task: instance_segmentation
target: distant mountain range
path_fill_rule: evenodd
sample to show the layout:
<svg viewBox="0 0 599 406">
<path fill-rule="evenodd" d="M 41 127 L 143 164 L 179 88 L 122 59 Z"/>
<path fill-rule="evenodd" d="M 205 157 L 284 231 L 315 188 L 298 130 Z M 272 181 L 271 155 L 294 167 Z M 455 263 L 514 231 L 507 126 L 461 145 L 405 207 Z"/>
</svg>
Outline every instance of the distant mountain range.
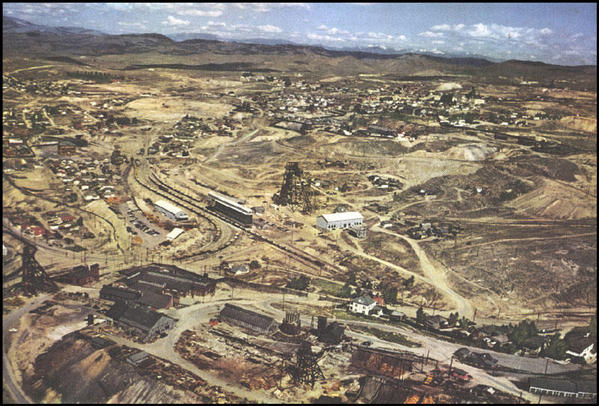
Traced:
<svg viewBox="0 0 599 406">
<path fill-rule="evenodd" d="M 165 55 L 163 63 L 187 69 L 222 65 L 223 70 L 287 71 L 324 72 L 335 74 L 375 73 L 399 75 L 422 75 L 429 76 L 453 74 L 518 77 L 527 77 L 531 80 L 561 78 L 574 74 L 585 75 L 596 75 L 596 66 L 585 66 L 567 67 L 527 61 L 506 61 L 497 63 L 479 55 L 444 55 L 418 52 L 408 49 L 397 50 L 381 47 L 326 48 L 322 46 L 304 45 L 284 40 L 256 38 L 243 40 L 223 40 L 211 34 L 193 33 L 173 34 L 169 36 L 158 34 L 133 34 L 113 35 L 77 27 L 51 27 L 33 24 L 23 20 L 3 16 L 3 51 L 5 55 L 30 55 L 55 60 L 67 60 L 71 57 L 125 54 L 131 54 L 130 65 L 137 69 L 147 63 L 144 59 L 134 55 L 151 52 Z"/>
<path fill-rule="evenodd" d="M 78 27 L 55 27 L 33 24 L 24 20 L 19 19 L 12 17 L 3 16 L 3 33 L 16 33 L 39 32 L 59 34 L 76 34 L 99 35 L 106 35 L 105 33 L 95 30 L 86 29 Z"/>
</svg>

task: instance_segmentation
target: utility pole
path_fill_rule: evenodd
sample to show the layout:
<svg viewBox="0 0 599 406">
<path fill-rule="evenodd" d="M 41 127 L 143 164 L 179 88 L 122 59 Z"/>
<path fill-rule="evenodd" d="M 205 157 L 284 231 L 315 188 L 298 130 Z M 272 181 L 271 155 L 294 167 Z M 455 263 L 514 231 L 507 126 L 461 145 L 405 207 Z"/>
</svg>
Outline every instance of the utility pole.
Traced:
<svg viewBox="0 0 599 406">
<path fill-rule="evenodd" d="M 448 371 L 448 380 L 450 377 L 452 367 L 453 359 L 454 358 L 452 354 L 452 356 L 450 361 L 450 365 Z"/>
</svg>

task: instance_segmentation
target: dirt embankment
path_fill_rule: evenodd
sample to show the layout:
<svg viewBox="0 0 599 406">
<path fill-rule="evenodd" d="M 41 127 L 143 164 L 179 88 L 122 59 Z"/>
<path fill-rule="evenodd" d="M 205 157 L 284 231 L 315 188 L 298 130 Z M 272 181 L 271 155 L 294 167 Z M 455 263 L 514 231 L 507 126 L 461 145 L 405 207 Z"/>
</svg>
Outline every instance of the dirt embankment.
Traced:
<svg viewBox="0 0 599 406">
<path fill-rule="evenodd" d="M 560 123 L 564 126 L 570 129 L 587 132 L 592 132 L 596 134 L 597 130 L 597 119 L 595 118 L 580 117 L 572 116 L 568 116 L 560 119 Z"/>
<path fill-rule="evenodd" d="M 146 377 L 140 376 L 132 365 L 114 360 L 106 349 L 95 349 L 89 341 L 71 333 L 55 344 L 45 353 L 37 357 L 34 366 L 34 373 L 24 382 L 34 400 L 42 402 L 83 403 L 105 403 L 109 402 L 124 403 L 195 403 L 199 399 L 184 391 L 178 390 Z"/>
</svg>

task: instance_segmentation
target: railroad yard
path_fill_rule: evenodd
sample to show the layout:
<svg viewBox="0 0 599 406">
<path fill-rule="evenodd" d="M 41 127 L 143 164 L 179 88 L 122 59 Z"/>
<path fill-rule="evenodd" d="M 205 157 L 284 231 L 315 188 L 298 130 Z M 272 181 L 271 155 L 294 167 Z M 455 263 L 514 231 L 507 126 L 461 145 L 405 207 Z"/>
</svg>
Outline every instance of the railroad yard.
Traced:
<svg viewBox="0 0 599 406">
<path fill-rule="evenodd" d="M 597 227 L 596 78 L 558 76 L 531 87 L 520 78 L 493 80 L 475 74 L 431 76 L 423 80 L 387 73 L 369 75 L 285 69 L 262 73 L 250 69 L 196 70 L 144 62 L 149 55 L 95 55 L 90 65 L 11 54 L 3 58 L 3 374 L 4 402 L 193 403 L 465 403 L 531 403 L 539 401 L 528 380 L 548 375 L 588 382 L 596 377 Z M 577 402 L 596 402 L 596 388 L 578 390 Z M 572 343 L 595 339 L 594 351 L 577 354 Z M 454 355 L 463 348 L 483 354 L 487 362 Z M 188 62 L 206 63 L 201 54 L 188 56 Z M 171 54 L 164 58 L 176 66 L 180 58 Z M 551 403 L 564 400 L 547 394 Z M 214 56 L 215 65 L 229 63 Z"/>
</svg>

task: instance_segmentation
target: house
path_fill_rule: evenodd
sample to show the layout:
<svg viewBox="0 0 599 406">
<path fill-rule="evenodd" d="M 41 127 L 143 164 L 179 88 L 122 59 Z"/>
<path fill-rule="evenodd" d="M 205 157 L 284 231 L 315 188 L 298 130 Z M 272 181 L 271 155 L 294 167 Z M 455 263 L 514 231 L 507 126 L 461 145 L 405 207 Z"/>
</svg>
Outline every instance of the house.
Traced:
<svg viewBox="0 0 599 406">
<path fill-rule="evenodd" d="M 224 308 L 221 310 L 219 318 L 223 321 L 240 326 L 261 334 L 269 335 L 275 332 L 277 328 L 277 322 L 272 318 L 232 304 L 226 303 Z"/>
<path fill-rule="evenodd" d="M 429 327 L 437 330 L 448 327 L 449 324 L 447 320 L 443 317 L 439 315 L 434 315 L 436 316 L 429 316 L 426 320 L 425 324 Z"/>
<path fill-rule="evenodd" d="M 370 296 L 366 295 L 360 297 L 353 300 L 348 309 L 353 313 L 358 313 L 368 315 L 372 309 L 376 306 L 376 303 Z"/>
<path fill-rule="evenodd" d="M 596 340 L 589 336 L 582 337 L 578 337 L 568 340 L 568 349 L 565 353 L 574 357 L 582 358 L 588 364 L 594 363 L 597 359 Z"/>
</svg>

